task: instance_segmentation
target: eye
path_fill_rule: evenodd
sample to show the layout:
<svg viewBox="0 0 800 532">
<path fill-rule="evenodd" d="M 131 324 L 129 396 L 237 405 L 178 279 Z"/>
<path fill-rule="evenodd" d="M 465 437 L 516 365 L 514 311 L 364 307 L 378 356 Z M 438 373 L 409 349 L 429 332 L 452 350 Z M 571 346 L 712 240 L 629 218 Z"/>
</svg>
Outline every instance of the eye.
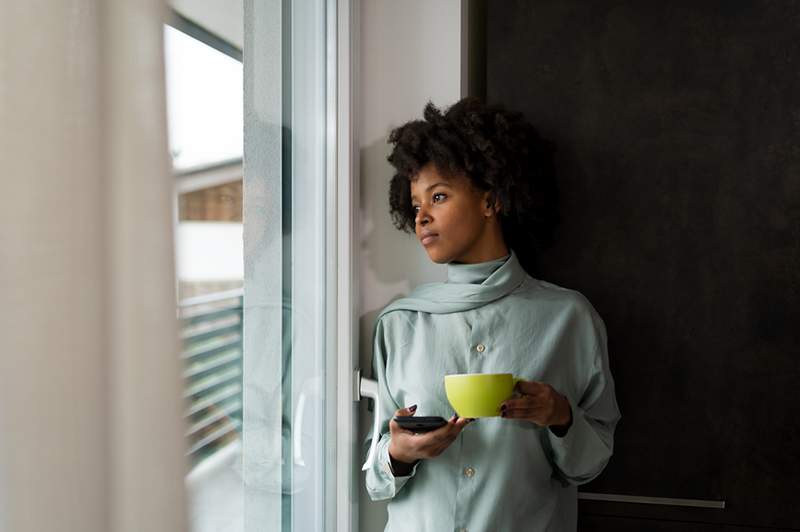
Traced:
<svg viewBox="0 0 800 532">
<path fill-rule="evenodd" d="M 437 201 L 437 197 L 447 198 L 446 193 L 442 193 L 438 192 L 440 193 L 434 193 L 432 197 L 433 199 L 433 203 L 436 203 L 441 200 Z M 419 213 L 418 212 L 420 207 L 416 205 L 412 205 L 412 212 L 415 214 Z"/>
</svg>

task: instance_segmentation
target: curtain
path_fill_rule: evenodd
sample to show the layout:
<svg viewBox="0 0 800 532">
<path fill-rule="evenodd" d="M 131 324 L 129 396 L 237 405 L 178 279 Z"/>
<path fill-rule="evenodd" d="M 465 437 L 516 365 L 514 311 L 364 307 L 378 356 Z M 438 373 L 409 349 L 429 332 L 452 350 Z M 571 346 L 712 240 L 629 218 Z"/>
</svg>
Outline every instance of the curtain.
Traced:
<svg viewBox="0 0 800 532">
<path fill-rule="evenodd" d="M 0 274 L 2 294 L 0 336 L 0 530 L 19 532 L 54 530 L 66 532 L 178 532 L 186 529 L 183 483 L 185 472 L 182 384 L 176 316 L 173 238 L 173 191 L 167 147 L 163 55 L 164 4 L 156 0 L 3 0 L 0 10 L 0 160 L 6 203 L 0 211 Z"/>
</svg>

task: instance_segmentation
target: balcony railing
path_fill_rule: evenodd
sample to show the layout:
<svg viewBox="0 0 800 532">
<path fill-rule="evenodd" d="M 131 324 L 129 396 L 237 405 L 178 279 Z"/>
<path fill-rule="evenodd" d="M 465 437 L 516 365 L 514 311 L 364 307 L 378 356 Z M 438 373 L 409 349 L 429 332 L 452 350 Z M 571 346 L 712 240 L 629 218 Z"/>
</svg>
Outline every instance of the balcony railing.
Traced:
<svg viewBox="0 0 800 532">
<path fill-rule="evenodd" d="M 188 455 L 193 466 L 233 440 L 240 437 L 242 424 L 243 354 L 243 293 L 242 289 L 238 289 L 185 299 L 180 302 L 178 312 L 181 324 L 182 358 L 184 362 L 185 396 L 187 403 L 186 418 L 188 422 Z"/>
</svg>

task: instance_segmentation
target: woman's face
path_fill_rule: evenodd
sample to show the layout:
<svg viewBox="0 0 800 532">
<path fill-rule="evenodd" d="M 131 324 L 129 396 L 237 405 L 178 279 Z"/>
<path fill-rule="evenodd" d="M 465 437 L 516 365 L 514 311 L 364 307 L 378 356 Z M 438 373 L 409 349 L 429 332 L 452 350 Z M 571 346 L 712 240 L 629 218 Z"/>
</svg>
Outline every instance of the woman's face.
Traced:
<svg viewBox="0 0 800 532">
<path fill-rule="evenodd" d="M 416 213 L 415 226 L 416 235 L 432 260 L 437 263 L 459 262 L 472 263 L 488 261 L 508 254 L 496 215 L 496 211 L 488 206 L 489 193 L 476 190 L 466 176 L 446 177 L 440 174 L 433 163 L 427 163 L 411 182 L 411 202 Z"/>
</svg>

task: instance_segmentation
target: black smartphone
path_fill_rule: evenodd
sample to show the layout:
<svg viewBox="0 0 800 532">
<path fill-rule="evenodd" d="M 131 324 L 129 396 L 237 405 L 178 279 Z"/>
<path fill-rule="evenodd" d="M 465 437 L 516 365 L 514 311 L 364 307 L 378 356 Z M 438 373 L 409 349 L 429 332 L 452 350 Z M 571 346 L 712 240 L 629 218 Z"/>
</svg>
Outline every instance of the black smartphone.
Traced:
<svg viewBox="0 0 800 532">
<path fill-rule="evenodd" d="M 447 424 L 447 420 L 438 416 L 395 416 L 394 419 L 402 428 L 417 433 L 422 433 L 431 431 L 441 427 Z"/>
</svg>

